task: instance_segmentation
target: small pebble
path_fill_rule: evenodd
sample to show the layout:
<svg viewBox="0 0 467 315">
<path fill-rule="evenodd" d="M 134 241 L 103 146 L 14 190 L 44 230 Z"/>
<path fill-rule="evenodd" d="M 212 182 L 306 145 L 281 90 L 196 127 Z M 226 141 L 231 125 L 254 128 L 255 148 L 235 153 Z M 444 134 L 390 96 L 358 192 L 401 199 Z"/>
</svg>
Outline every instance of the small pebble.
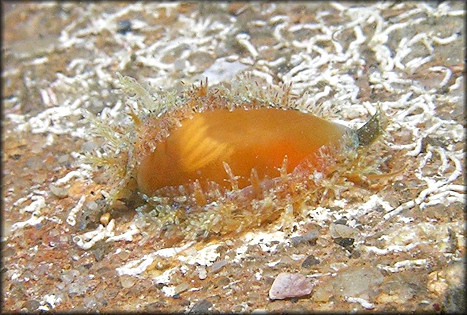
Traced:
<svg viewBox="0 0 467 315">
<path fill-rule="evenodd" d="M 120 282 L 123 288 L 131 288 L 135 283 L 135 281 L 134 277 L 124 275 L 120 277 Z"/>
<path fill-rule="evenodd" d="M 49 236 L 51 237 L 55 237 L 59 235 L 60 233 L 61 232 L 57 229 L 52 229 L 51 231 L 50 229 Z"/>
<path fill-rule="evenodd" d="M 332 238 L 350 238 L 354 239 L 355 238 L 359 235 L 359 230 L 355 228 L 352 228 L 348 226 L 342 224 L 338 224 L 332 223 L 330 226 L 330 233 Z"/>
<path fill-rule="evenodd" d="M 110 221 L 111 216 L 110 213 L 106 212 L 108 213 L 104 213 L 100 218 L 100 222 L 103 226 L 107 226 Z"/>
<path fill-rule="evenodd" d="M 199 279 L 202 280 L 206 279 L 207 275 L 207 272 L 205 267 L 201 266 L 197 266 L 196 268 L 198 273 Z"/>
<path fill-rule="evenodd" d="M 123 34 L 123 35 L 131 31 L 132 29 L 132 25 L 130 20 L 124 19 L 125 20 L 120 20 L 117 25 L 117 33 Z"/>
<path fill-rule="evenodd" d="M 36 300 L 28 300 L 30 301 L 26 301 L 22 306 L 22 307 L 27 309 L 30 312 L 37 311 L 38 307 L 40 306 L 40 302 Z"/>
<path fill-rule="evenodd" d="M 97 300 L 93 297 L 95 296 L 86 296 L 83 302 L 84 302 L 84 306 L 88 309 L 95 309 L 97 306 Z"/>
<path fill-rule="evenodd" d="M 46 179 L 46 174 L 43 173 L 39 173 L 37 174 L 31 179 L 34 184 L 42 184 Z"/>
<path fill-rule="evenodd" d="M 295 261 L 290 257 L 286 255 L 284 256 L 282 256 L 278 265 L 278 267 L 287 267 L 291 266 L 295 264 Z"/>
<path fill-rule="evenodd" d="M 9 157 L 12 158 L 14 160 L 19 160 L 20 159 L 22 155 L 20 154 L 15 154 Z"/>
<path fill-rule="evenodd" d="M 273 283 L 270 289 L 269 293 L 269 297 L 271 300 L 292 298 L 305 296 L 310 294 L 312 290 L 313 285 L 311 281 L 301 274 L 285 273 L 280 273 L 276 278 Z"/>
<path fill-rule="evenodd" d="M 232 307 L 232 312 L 235 313 L 241 313 L 245 311 L 245 306 L 241 304 L 238 304 Z"/>
<path fill-rule="evenodd" d="M 313 298 L 312 296 L 313 301 L 320 302 L 327 302 L 331 299 L 334 294 L 334 289 L 332 283 L 328 283 L 324 282 L 326 283 L 321 283 L 314 289 L 313 294 Z"/>
<path fill-rule="evenodd" d="M 188 306 L 190 305 L 190 301 L 188 300 L 181 300 L 179 304 L 181 306 Z"/>
<path fill-rule="evenodd" d="M 66 154 L 64 154 L 58 157 L 57 162 L 61 165 L 66 164 L 70 159 L 70 155 Z"/>
<path fill-rule="evenodd" d="M 312 255 L 311 255 L 306 258 L 305 259 L 302 263 L 302 268 L 308 268 L 316 265 L 320 263 L 320 260 L 315 257 Z"/>
<path fill-rule="evenodd" d="M 74 279 L 79 275 L 79 271 L 72 269 L 74 270 L 64 271 L 61 276 L 61 278 L 60 276 L 62 282 L 65 284 L 69 284 L 69 283 L 73 282 Z"/>
<path fill-rule="evenodd" d="M 65 284 L 62 282 L 58 283 L 55 284 L 56 288 L 60 289 L 58 290 L 63 290 L 65 288 Z"/>
<path fill-rule="evenodd" d="M 206 52 L 200 51 L 196 51 L 196 50 L 192 52 L 188 58 L 188 60 L 192 66 L 194 66 L 197 70 L 198 71 L 203 71 L 213 64 L 215 60 L 212 54 Z"/>
<path fill-rule="evenodd" d="M 97 210 L 99 206 L 98 206 L 97 202 L 93 201 L 90 201 L 86 203 L 85 202 L 84 206 L 86 209 L 92 212 Z"/>
<path fill-rule="evenodd" d="M 337 293 L 342 296 L 347 296 L 367 298 L 374 290 L 374 286 L 381 284 L 383 281 L 384 277 L 380 271 L 376 268 L 372 267 L 352 267 L 336 275 L 334 282 L 334 288 Z"/>
<path fill-rule="evenodd" d="M 465 314 L 467 307 L 466 308 L 465 286 L 459 287 L 450 287 L 447 291 L 444 297 L 444 301 L 443 310 L 446 313 L 456 313 Z"/>
<path fill-rule="evenodd" d="M 36 170 L 40 169 L 43 165 L 43 163 L 41 159 L 35 156 L 32 157 L 28 159 L 27 158 L 26 164 L 29 170 L 35 171 Z"/>
<path fill-rule="evenodd" d="M 155 302 L 147 304 L 144 306 L 144 310 L 148 312 L 153 312 L 160 311 L 160 309 L 166 306 L 166 301 L 164 300 L 160 300 Z"/>
<path fill-rule="evenodd" d="M 334 240 L 336 244 L 337 244 L 349 250 L 353 249 L 351 248 L 354 242 L 354 239 L 352 238 L 335 238 Z"/>
<path fill-rule="evenodd" d="M 68 294 L 71 295 L 81 296 L 85 294 L 86 290 L 86 288 L 80 283 L 75 282 L 68 285 Z"/>
<path fill-rule="evenodd" d="M 176 286 L 174 290 L 175 295 L 179 295 L 181 293 L 189 289 L 190 287 L 188 283 L 184 282 L 185 283 L 182 283 Z"/>
<path fill-rule="evenodd" d="M 4 247 L 2 254 L 4 258 L 14 255 L 16 251 L 14 248 L 10 247 L 6 247 L 6 248 Z"/>
<path fill-rule="evenodd" d="M 125 261 L 129 258 L 130 254 L 130 252 L 126 250 L 124 250 L 114 256 L 119 259 L 121 261 Z"/>
<path fill-rule="evenodd" d="M 91 252 L 93 253 L 96 260 L 96 261 L 100 261 L 107 253 L 107 248 L 104 246 L 96 246 Z"/>
<path fill-rule="evenodd" d="M 353 250 L 353 249 L 352 247 L 350 251 L 351 251 L 350 259 L 351 258 L 355 259 L 360 257 L 361 256 L 361 252 L 358 250 Z"/>
<path fill-rule="evenodd" d="M 64 198 L 68 196 L 68 189 L 66 188 L 58 187 L 52 184 L 50 184 L 49 187 L 50 191 L 55 197 L 60 198 Z"/>
<path fill-rule="evenodd" d="M 218 272 L 221 269 L 226 265 L 228 264 L 228 261 L 226 260 L 221 260 L 213 263 L 210 269 L 211 269 L 210 271 L 214 273 Z"/>
<path fill-rule="evenodd" d="M 291 240 L 293 246 L 296 246 L 302 243 L 309 243 L 310 245 L 314 245 L 319 235 L 319 233 L 317 230 L 313 230 L 303 235 L 292 237 Z"/>
<path fill-rule="evenodd" d="M 225 276 L 221 276 L 216 282 L 216 287 L 222 287 L 228 285 L 230 283 L 230 279 L 229 278 Z"/>
<path fill-rule="evenodd" d="M 84 152 L 92 152 L 100 146 L 94 141 L 87 141 L 89 142 L 85 142 L 81 147 L 81 150 Z"/>
<path fill-rule="evenodd" d="M 212 305 L 212 303 L 205 299 L 200 301 L 199 301 L 193 306 L 189 312 L 190 313 L 206 313 Z"/>
</svg>

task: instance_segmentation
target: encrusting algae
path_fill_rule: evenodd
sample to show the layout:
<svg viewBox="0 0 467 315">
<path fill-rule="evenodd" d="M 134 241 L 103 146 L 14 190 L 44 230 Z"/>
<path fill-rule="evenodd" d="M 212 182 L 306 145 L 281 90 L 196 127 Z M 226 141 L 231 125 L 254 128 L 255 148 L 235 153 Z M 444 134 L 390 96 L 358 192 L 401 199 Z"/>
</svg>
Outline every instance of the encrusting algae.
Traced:
<svg viewBox="0 0 467 315">
<path fill-rule="evenodd" d="M 139 101 L 136 109 L 128 108 L 133 124 L 113 126 L 87 115 L 94 123 L 96 134 L 106 139 L 106 146 L 94 154 L 87 156 L 87 161 L 104 169 L 109 178 L 106 212 L 122 202 L 135 209 L 141 220 L 145 221 L 147 229 L 159 233 L 167 240 L 192 239 L 239 233 L 281 219 L 284 225 L 299 220 L 308 205 L 317 204 L 333 191 L 333 185 L 344 185 L 347 178 L 360 178 L 363 173 L 376 173 L 376 167 L 368 164 L 369 159 L 361 152 L 382 133 L 379 110 L 361 129 L 355 130 L 319 117 L 291 95 L 289 86 L 263 88 L 247 76 L 239 77 L 230 84 L 208 87 L 207 79 L 198 86 L 193 86 L 178 96 L 172 93 L 164 93 L 155 99 L 131 77 L 120 77 L 120 81 L 128 93 L 135 93 Z"/>
</svg>

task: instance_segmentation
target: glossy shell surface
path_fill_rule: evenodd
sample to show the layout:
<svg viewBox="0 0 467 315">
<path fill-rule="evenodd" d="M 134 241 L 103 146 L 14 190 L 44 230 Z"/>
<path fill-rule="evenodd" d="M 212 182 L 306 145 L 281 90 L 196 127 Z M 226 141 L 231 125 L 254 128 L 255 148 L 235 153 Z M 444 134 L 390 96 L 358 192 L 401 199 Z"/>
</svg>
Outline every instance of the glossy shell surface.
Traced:
<svg viewBox="0 0 467 315">
<path fill-rule="evenodd" d="M 137 167 L 137 181 L 140 191 L 151 196 L 162 187 L 184 185 L 197 180 L 205 188 L 210 180 L 227 189 L 231 186 L 229 172 L 237 179 L 239 189 L 248 186 L 251 180 L 252 172 L 256 172 L 259 180 L 278 177 L 286 156 L 286 167 L 289 172 L 306 160 L 320 170 L 319 156 L 318 151 L 324 146 L 338 146 L 344 134 L 354 134 L 353 130 L 341 125 L 295 110 L 286 110 L 275 108 L 262 108 L 246 109 L 238 108 L 233 110 L 223 109 L 207 110 L 181 122 L 181 126 L 173 130 L 165 140 L 157 144 L 155 150 L 145 155 Z"/>
</svg>

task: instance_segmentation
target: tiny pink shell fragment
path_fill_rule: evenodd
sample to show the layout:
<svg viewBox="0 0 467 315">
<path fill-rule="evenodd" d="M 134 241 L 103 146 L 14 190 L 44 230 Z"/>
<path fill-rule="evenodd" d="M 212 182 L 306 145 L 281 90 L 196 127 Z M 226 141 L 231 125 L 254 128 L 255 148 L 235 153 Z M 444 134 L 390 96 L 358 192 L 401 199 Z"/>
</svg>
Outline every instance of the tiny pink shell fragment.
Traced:
<svg viewBox="0 0 467 315">
<path fill-rule="evenodd" d="M 271 300 L 298 297 L 309 295 L 311 293 L 313 285 L 311 281 L 301 274 L 285 273 L 280 273 L 276 278 L 273 283 L 270 289 L 269 293 L 269 297 Z"/>
</svg>

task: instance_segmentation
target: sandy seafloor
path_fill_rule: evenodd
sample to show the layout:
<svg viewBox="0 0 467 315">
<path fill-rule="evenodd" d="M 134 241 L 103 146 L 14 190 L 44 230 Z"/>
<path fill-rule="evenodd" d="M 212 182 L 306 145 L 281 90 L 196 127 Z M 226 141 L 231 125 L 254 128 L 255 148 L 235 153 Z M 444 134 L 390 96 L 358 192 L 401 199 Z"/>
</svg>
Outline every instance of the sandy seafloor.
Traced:
<svg viewBox="0 0 467 315">
<path fill-rule="evenodd" d="M 364 2 L 230 3 L 62 3 L 41 2 L 29 4 L 3 2 L 2 73 L 2 305 L 2 312 L 49 310 L 54 311 L 253 312 L 312 311 L 464 311 L 465 199 L 465 128 L 464 103 L 465 10 L 460 2 Z M 292 90 L 310 106 L 333 107 L 329 118 L 358 128 L 379 106 L 390 122 L 383 136 L 368 153 L 383 159 L 388 172 L 405 169 L 397 176 L 349 188 L 326 205 L 310 205 L 305 215 L 290 232 L 274 224 L 231 238 L 221 238 L 191 246 L 161 251 L 156 238 L 152 244 L 143 241 L 149 237 L 133 223 L 133 211 L 116 212 L 104 228 L 94 213 L 98 191 L 89 170 L 78 159 L 95 146 L 90 133 L 90 122 L 82 117 L 82 109 L 112 117 L 125 111 L 126 100 L 119 89 L 116 72 L 134 77 L 152 90 L 179 88 L 181 79 L 187 86 L 207 76 L 211 84 L 228 81 L 242 71 L 272 84 L 293 83 Z M 299 299 L 271 300 L 267 294 L 276 276 L 284 271 L 304 275 L 313 286 L 312 293 Z"/>
</svg>

